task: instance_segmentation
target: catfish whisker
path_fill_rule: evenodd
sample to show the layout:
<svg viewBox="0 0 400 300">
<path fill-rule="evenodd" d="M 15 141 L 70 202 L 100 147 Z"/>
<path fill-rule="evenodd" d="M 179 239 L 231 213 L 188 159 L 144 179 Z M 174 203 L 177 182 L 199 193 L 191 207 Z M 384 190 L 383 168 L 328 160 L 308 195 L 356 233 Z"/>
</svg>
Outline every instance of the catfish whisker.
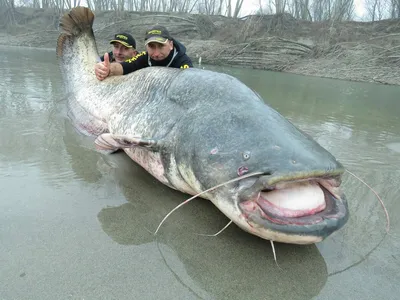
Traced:
<svg viewBox="0 0 400 300">
<path fill-rule="evenodd" d="M 387 224 L 386 228 L 386 232 L 388 233 L 390 229 L 390 220 L 388 212 L 386 208 L 382 199 L 381 198 L 374 189 L 370 186 L 364 181 L 353 173 L 346 169 L 346 172 L 353 176 L 365 185 L 375 194 L 383 209 L 386 217 Z"/>
<path fill-rule="evenodd" d="M 154 235 L 156 235 L 164 221 L 176 210 L 185 204 L 203 194 L 225 185 L 231 183 L 250 177 L 256 176 L 264 174 L 263 172 L 255 172 L 253 173 L 247 174 L 231 180 L 229 180 L 223 183 L 217 185 L 199 193 L 181 203 L 169 212 L 163 219 L 158 226 L 155 232 L 154 231 Z"/>
<path fill-rule="evenodd" d="M 228 222 L 228 224 L 224 226 L 221 230 L 214 234 L 196 234 L 198 235 L 212 237 L 214 237 L 218 235 L 228 227 L 233 221 L 231 220 L 232 221 Z M 259 192 L 257 199 L 258 200 L 260 198 L 261 192 Z"/>
<path fill-rule="evenodd" d="M 197 234 L 196 232 L 196 235 L 206 236 L 210 237 L 214 237 L 218 235 L 226 229 L 233 221 L 232 220 L 226 224 L 221 230 L 214 234 Z"/>
<path fill-rule="evenodd" d="M 272 248 L 274 259 L 275 262 L 278 268 L 281 269 L 277 261 L 276 253 L 273 240 L 270 240 L 270 243 Z"/>
</svg>

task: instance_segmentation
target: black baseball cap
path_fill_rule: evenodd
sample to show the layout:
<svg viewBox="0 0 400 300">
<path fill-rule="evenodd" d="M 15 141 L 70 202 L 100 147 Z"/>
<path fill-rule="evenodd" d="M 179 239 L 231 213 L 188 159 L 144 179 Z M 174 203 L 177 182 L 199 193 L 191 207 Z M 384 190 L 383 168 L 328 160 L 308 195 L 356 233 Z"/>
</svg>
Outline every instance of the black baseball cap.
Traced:
<svg viewBox="0 0 400 300">
<path fill-rule="evenodd" d="M 115 38 L 110 41 L 110 44 L 119 43 L 129 48 L 136 48 L 136 42 L 134 38 L 130 34 L 126 33 L 118 33 L 113 37 Z"/>
<path fill-rule="evenodd" d="M 154 42 L 164 44 L 169 40 L 173 40 L 169 32 L 165 27 L 160 25 L 155 25 L 157 26 L 154 26 L 146 32 L 145 41 L 145 45 L 146 45 L 151 42 Z"/>
</svg>

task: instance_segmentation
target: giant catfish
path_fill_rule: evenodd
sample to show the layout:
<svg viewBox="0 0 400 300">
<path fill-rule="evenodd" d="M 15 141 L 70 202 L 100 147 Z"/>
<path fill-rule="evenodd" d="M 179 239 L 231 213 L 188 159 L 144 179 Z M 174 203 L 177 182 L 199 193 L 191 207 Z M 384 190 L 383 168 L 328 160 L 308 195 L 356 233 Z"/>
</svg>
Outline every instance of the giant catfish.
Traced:
<svg viewBox="0 0 400 300">
<path fill-rule="evenodd" d="M 57 43 L 57 56 L 68 96 L 69 118 L 81 132 L 94 136 L 97 148 L 112 152 L 121 149 L 132 159 L 165 185 L 188 194 L 195 195 L 202 192 L 201 197 L 209 200 L 224 214 L 242 229 L 261 238 L 285 243 L 306 244 L 319 242 L 344 225 L 348 218 L 347 202 L 340 188 L 341 178 L 344 168 L 334 156 L 263 101 L 259 95 L 237 79 L 226 74 L 194 68 L 180 69 L 161 67 L 148 67 L 126 75 L 110 77 L 103 81 L 97 81 L 94 72 L 94 66 L 99 57 L 92 27 L 95 16 L 89 8 L 75 7 L 60 19 L 60 33 Z"/>
</svg>

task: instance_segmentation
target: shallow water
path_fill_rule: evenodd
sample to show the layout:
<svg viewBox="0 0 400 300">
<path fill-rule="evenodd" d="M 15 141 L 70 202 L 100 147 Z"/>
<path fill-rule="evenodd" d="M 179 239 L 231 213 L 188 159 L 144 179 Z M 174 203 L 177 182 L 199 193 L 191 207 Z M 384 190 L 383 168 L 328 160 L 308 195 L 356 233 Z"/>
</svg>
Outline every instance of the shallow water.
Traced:
<svg viewBox="0 0 400 300">
<path fill-rule="evenodd" d="M 352 176 L 345 174 L 343 186 L 349 202 L 351 216 L 345 227 L 317 245 L 303 246 L 275 244 L 280 269 L 275 264 L 269 243 L 231 226 L 217 237 L 203 237 L 195 233 L 217 233 L 228 221 L 213 205 L 205 201 L 193 201 L 172 215 L 162 227 L 156 240 L 152 234 L 164 216 L 187 196 L 172 190 L 157 181 L 121 153 L 106 157 L 94 151 L 93 140 L 78 135 L 65 118 L 65 103 L 61 78 L 53 51 L 1 47 L 0 52 L 1 85 L 0 106 L 0 186 L 1 192 L 0 211 L 0 299 L 287 299 L 398 299 L 400 276 L 399 184 L 400 180 L 400 114 L 399 87 L 350 82 L 252 70 L 205 66 L 236 76 L 262 95 L 266 102 L 312 136 L 332 153 L 349 169 L 371 185 L 383 199 L 390 214 L 391 230 L 389 235 L 385 234 L 386 219 L 382 208 L 372 192 Z"/>
</svg>

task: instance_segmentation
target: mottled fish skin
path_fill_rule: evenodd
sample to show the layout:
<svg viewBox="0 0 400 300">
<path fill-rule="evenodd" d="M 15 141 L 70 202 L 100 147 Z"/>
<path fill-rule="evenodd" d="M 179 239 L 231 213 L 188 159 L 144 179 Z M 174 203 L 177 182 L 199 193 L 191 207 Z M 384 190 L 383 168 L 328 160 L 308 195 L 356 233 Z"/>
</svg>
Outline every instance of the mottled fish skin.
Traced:
<svg viewBox="0 0 400 300">
<path fill-rule="evenodd" d="M 61 33 L 57 45 L 57 54 L 66 89 L 69 95 L 68 101 L 69 115 L 76 128 L 86 134 L 96 137 L 96 148 L 110 152 L 122 149 L 134 160 L 161 182 L 174 189 L 193 195 L 204 191 L 222 183 L 250 173 L 262 173 L 257 177 L 240 180 L 201 195 L 201 197 L 211 200 L 225 215 L 246 231 L 266 239 L 289 243 L 306 244 L 318 242 L 343 226 L 348 218 L 347 202 L 338 187 L 344 169 L 334 156 L 263 101 L 260 96 L 237 79 L 226 74 L 193 68 L 183 69 L 157 67 L 145 68 L 127 75 L 110 77 L 103 81 L 97 81 L 94 72 L 94 66 L 98 59 L 98 52 L 92 29 L 94 15 L 88 8 L 78 7 L 63 16 L 60 22 Z M 327 208 L 312 215 L 305 219 L 274 218 L 263 212 L 257 197 L 262 192 L 268 198 L 266 191 L 285 187 L 283 183 L 310 181 L 310 187 L 320 186 L 327 198 Z"/>
</svg>

